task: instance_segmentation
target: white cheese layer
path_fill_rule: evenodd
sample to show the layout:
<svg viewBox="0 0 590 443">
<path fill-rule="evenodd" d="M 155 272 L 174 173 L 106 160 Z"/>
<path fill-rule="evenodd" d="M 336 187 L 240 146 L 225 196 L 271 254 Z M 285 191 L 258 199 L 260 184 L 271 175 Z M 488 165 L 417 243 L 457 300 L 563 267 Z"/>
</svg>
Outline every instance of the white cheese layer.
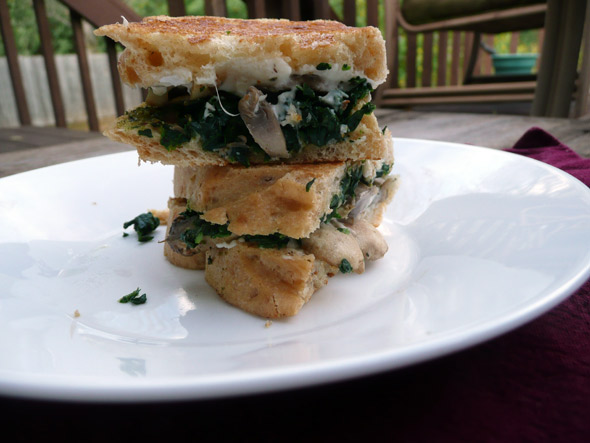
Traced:
<svg viewBox="0 0 590 443">
<path fill-rule="evenodd" d="M 198 75 L 193 75 L 188 69 L 180 68 L 166 74 L 155 81 L 152 90 L 159 95 L 164 94 L 169 87 L 184 86 L 190 91 L 195 86 L 218 86 L 219 89 L 239 95 L 244 95 L 249 86 L 260 86 L 276 90 L 289 89 L 298 84 L 308 81 L 310 77 L 314 79 L 313 86 L 315 90 L 327 92 L 338 88 L 341 83 L 350 81 L 353 77 L 364 77 L 364 73 L 337 63 L 331 64 L 331 69 L 318 70 L 317 66 L 305 65 L 295 71 L 281 58 L 262 59 L 244 58 L 234 58 L 221 65 L 206 65 L 201 68 Z M 373 88 L 379 85 L 367 79 Z"/>
</svg>

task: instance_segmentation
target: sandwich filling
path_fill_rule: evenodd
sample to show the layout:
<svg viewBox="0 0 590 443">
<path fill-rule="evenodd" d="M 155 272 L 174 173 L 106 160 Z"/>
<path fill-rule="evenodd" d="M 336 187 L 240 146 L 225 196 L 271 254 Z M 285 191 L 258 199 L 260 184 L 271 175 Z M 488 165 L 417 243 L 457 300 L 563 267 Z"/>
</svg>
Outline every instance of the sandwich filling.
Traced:
<svg viewBox="0 0 590 443">
<path fill-rule="evenodd" d="M 358 77 L 339 83 L 339 87 L 326 93 L 314 88 L 314 76 L 309 76 L 304 82 L 286 90 L 276 90 L 250 86 L 243 96 L 213 87 L 203 86 L 189 90 L 182 86 L 169 88 L 165 92 L 150 90 L 145 104 L 131 111 L 118 121 L 118 127 L 127 131 L 136 131 L 138 135 L 156 140 L 168 151 L 179 149 L 194 140 L 205 151 L 213 153 L 231 162 L 249 166 L 252 161 L 260 162 L 289 158 L 307 145 L 323 147 L 350 139 L 350 134 L 356 130 L 364 116 L 372 113 L 375 107 L 369 100 L 373 88 L 366 78 Z"/>
<path fill-rule="evenodd" d="M 333 195 L 328 212 L 322 216 L 320 227 L 307 238 L 297 239 L 278 233 L 267 235 L 235 235 L 228 228 L 228 224 L 214 224 L 201 218 L 202 213 L 190 209 L 190 204 L 171 224 L 166 241 L 174 252 L 188 257 L 213 248 L 231 248 L 241 243 L 264 248 L 280 249 L 284 248 L 299 249 L 310 252 L 334 266 L 339 266 L 342 260 L 346 260 L 355 272 L 364 269 L 364 259 L 374 260 L 383 256 L 387 249 L 382 237 L 370 223 L 363 219 L 363 215 L 382 202 L 390 199 L 395 190 L 396 177 L 387 177 L 392 166 L 384 163 L 379 170 L 367 171 L 365 164 L 350 166 L 341 180 L 339 192 Z"/>
</svg>

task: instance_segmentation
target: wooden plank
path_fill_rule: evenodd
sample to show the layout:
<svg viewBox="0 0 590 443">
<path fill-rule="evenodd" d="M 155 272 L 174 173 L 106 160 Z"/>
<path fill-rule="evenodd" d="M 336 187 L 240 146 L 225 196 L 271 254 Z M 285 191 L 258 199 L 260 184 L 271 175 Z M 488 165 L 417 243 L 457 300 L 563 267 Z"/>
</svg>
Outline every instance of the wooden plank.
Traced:
<svg viewBox="0 0 590 443">
<path fill-rule="evenodd" d="M 67 127 L 65 111 L 55 60 L 55 56 L 52 44 L 52 39 L 47 16 L 44 0 L 34 0 L 33 4 L 40 37 L 40 42 L 48 80 L 49 89 L 55 121 L 55 125 L 59 127 Z"/>
<path fill-rule="evenodd" d="M 520 33 L 518 32 L 513 32 L 511 33 L 510 44 L 509 49 L 510 53 L 516 53 L 517 51 L 519 41 Z"/>
<path fill-rule="evenodd" d="M 8 62 L 9 71 L 11 79 L 13 91 L 17 108 L 18 117 L 21 125 L 31 125 L 31 119 L 30 114 L 26 98 L 18 59 L 18 55 L 8 9 L 7 0 L 0 0 L 0 31 L 4 45 L 6 55 Z"/>
<path fill-rule="evenodd" d="M 440 86 L 446 85 L 447 73 L 447 67 L 448 45 L 448 31 L 443 31 L 438 33 L 438 47 L 437 64 L 438 62 L 437 71 L 437 85 Z"/>
<path fill-rule="evenodd" d="M 343 0 L 343 23 L 349 26 L 356 26 L 356 0 Z"/>
<path fill-rule="evenodd" d="M 487 75 L 492 74 L 493 70 L 492 67 L 492 63 L 491 56 L 486 52 L 480 49 L 478 58 L 479 62 L 479 66 L 480 68 L 478 74 Z M 485 44 L 490 48 L 494 48 L 494 36 L 490 34 L 486 34 L 483 38 Z"/>
<path fill-rule="evenodd" d="M 116 114 L 119 116 L 125 113 L 125 109 L 124 98 L 122 86 L 117 66 L 118 60 L 115 42 L 110 39 L 106 39 L 107 46 L 107 55 L 109 63 L 109 67 L 114 97 Z"/>
<path fill-rule="evenodd" d="M 130 146 L 120 143 L 114 142 L 102 136 L 91 140 L 87 140 L 83 142 L 77 141 L 41 148 L 24 149 L 17 151 L 9 152 L 1 155 L 0 170 L 0 177 L 34 169 L 70 161 L 131 150 Z"/>
<path fill-rule="evenodd" d="M 295 21 L 300 21 L 301 19 L 300 0 L 293 0 L 289 1 L 281 1 L 281 13 L 284 18 Z"/>
<path fill-rule="evenodd" d="M 98 1 L 78 0 L 59 0 L 64 4 L 94 26 L 97 27 L 118 22 L 122 22 L 122 15 L 130 22 L 136 22 L 141 21 L 141 17 L 135 11 L 120 0 L 102 0 Z"/>
<path fill-rule="evenodd" d="M 453 31 L 452 45 L 451 62 L 451 66 L 450 85 L 457 85 L 459 82 L 460 58 L 461 46 L 461 41 L 462 33 L 457 31 Z"/>
<path fill-rule="evenodd" d="M 385 1 L 385 36 L 386 48 L 387 64 L 389 72 L 390 73 L 384 87 L 399 88 L 399 79 L 398 75 L 399 71 L 399 27 L 396 19 L 398 4 L 397 0 Z M 383 89 L 381 86 L 379 90 Z"/>
<path fill-rule="evenodd" d="M 0 152 L 2 153 L 37 147 L 43 147 L 70 142 L 76 140 L 86 140 L 92 138 L 102 137 L 102 134 L 95 132 L 79 131 L 58 127 L 43 127 L 21 126 L 16 128 L 4 128 L 0 129 Z"/>
<path fill-rule="evenodd" d="M 472 54 L 474 42 L 474 33 L 470 32 L 466 32 L 464 36 L 464 41 L 462 55 L 462 72 L 464 79 L 468 74 L 471 75 L 473 67 L 470 64 L 471 61 L 475 62 L 476 58 L 472 57 Z"/>
<path fill-rule="evenodd" d="M 186 16 L 186 10 L 184 0 L 167 0 L 169 17 L 170 16 L 179 17 Z M 208 3 L 207 1 L 206 4 Z"/>
<path fill-rule="evenodd" d="M 205 0 L 205 11 L 206 15 L 211 16 L 226 17 L 227 13 L 226 0 Z M 185 0 L 180 0 L 183 1 Z"/>
<path fill-rule="evenodd" d="M 406 68 L 406 87 L 410 88 L 416 86 L 416 62 L 417 40 L 417 35 L 410 32 L 407 36 Z"/>
<path fill-rule="evenodd" d="M 75 10 L 70 10 L 70 15 L 74 38 L 74 44 L 77 56 L 81 79 L 84 98 L 87 114 L 88 124 L 91 131 L 99 131 L 99 126 L 92 86 L 89 65 L 85 47 L 81 16 Z"/>
<path fill-rule="evenodd" d="M 332 16 L 332 11 L 330 6 L 328 0 L 318 0 L 313 2 L 314 18 L 321 19 L 330 19 Z"/>
<path fill-rule="evenodd" d="M 383 93 L 384 99 L 391 96 L 402 97 L 407 97 L 429 95 L 434 96 L 445 97 L 453 95 L 493 95 L 501 92 L 516 93 L 522 92 L 525 93 L 534 92 L 535 88 L 535 81 L 527 82 L 492 83 L 488 84 L 476 84 L 458 85 L 435 87 L 422 87 L 397 89 L 393 88 L 386 89 Z"/>
<path fill-rule="evenodd" d="M 379 0 L 366 0 L 366 7 L 367 25 L 370 26 L 379 27 Z"/>
<path fill-rule="evenodd" d="M 493 32 L 494 24 L 505 19 L 516 18 L 520 21 L 534 24 L 538 27 L 542 27 L 542 22 L 547 9 L 547 4 L 538 4 L 509 8 L 454 18 L 440 20 L 418 25 L 413 25 L 407 22 L 401 14 L 398 18 L 402 27 L 410 32 L 414 33 L 445 30 L 478 30 L 478 32 Z"/>
<path fill-rule="evenodd" d="M 265 18 L 267 14 L 266 13 L 266 9 L 265 0 L 246 0 L 248 15 L 249 18 Z"/>
<path fill-rule="evenodd" d="M 432 65 L 433 43 L 433 36 L 432 32 L 424 33 L 423 44 L 422 76 L 421 79 L 422 86 L 431 86 L 432 82 Z"/>
<path fill-rule="evenodd" d="M 523 93 L 521 94 L 496 94 L 453 96 L 441 97 L 432 96 L 414 97 L 396 97 L 382 96 L 381 103 L 382 106 L 406 106 L 432 104 L 448 104 L 471 103 L 487 103 L 510 102 L 533 101 L 534 93 Z"/>
<path fill-rule="evenodd" d="M 574 118 L 578 118 L 589 112 L 588 105 L 590 90 L 590 7 L 587 7 L 586 14 L 586 24 L 582 40 L 583 44 L 582 53 L 582 62 L 577 82 L 576 99 L 573 116 Z M 590 142 L 588 145 L 588 149 L 590 152 Z"/>
</svg>

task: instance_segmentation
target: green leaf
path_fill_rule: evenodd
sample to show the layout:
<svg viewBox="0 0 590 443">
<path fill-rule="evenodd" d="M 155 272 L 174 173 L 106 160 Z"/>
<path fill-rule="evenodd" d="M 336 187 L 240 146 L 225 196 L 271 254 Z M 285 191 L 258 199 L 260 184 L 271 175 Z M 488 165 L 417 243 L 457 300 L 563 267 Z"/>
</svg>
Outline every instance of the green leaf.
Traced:
<svg viewBox="0 0 590 443">
<path fill-rule="evenodd" d="M 156 229 L 160 224 L 160 220 L 156 217 L 154 217 L 152 213 L 148 211 L 148 213 L 141 214 L 131 220 L 124 223 L 123 228 L 125 229 L 133 225 L 134 229 L 138 235 L 138 241 L 145 242 L 153 239 L 153 236 L 148 235 Z"/>
<path fill-rule="evenodd" d="M 311 187 L 312 186 L 316 179 L 317 178 L 314 178 L 306 184 L 306 192 L 309 192 Z"/>
<path fill-rule="evenodd" d="M 354 270 L 353 269 L 351 265 L 347 259 L 342 259 L 341 264 L 340 262 L 339 269 L 342 274 L 350 273 Z"/>
<path fill-rule="evenodd" d="M 152 138 L 153 136 L 151 129 L 147 128 L 146 129 L 142 129 L 138 131 L 138 133 L 139 135 L 147 137 Z"/>
<path fill-rule="evenodd" d="M 351 68 L 348 64 L 344 64 L 342 67 L 342 68 L 343 71 L 347 71 L 351 69 Z"/>
<path fill-rule="evenodd" d="M 141 290 L 140 290 L 139 286 L 136 290 L 126 295 L 119 299 L 119 303 L 131 303 L 135 305 L 143 304 L 147 301 L 147 297 L 145 293 L 140 296 L 139 294 Z"/>
<path fill-rule="evenodd" d="M 383 164 L 380 170 L 376 172 L 376 178 L 382 177 L 387 175 L 390 173 L 392 165 L 388 164 Z"/>
<path fill-rule="evenodd" d="M 161 130 L 161 137 L 160 142 L 168 151 L 172 151 L 184 143 L 190 141 L 191 137 L 182 130 L 177 129 L 173 129 L 170 125 L 164 124 Z"/>
<path fill-rule="evenodd" d="M 328 63 L 324 62 L 320 63 L 316 66 L 316 69 L 321 71 L 325 70 L 329 70 L 333 67 Z"/>
<path fill-rule="evenodd" d="M 243 237 L 245 241 L 251 243 L 255 243 L 259 248 L 270 249 L 281 249 L 284 247 L 286 247 L 291 238 L 286 236 L 282 234 L 275 233 L 270 235 L 246 235 Z"/>
<path fill-rule="evenodd" d="M 229 223 L 224 225 L 218 224 L 214 224 L 200 218 L 201 213 L 188 209 L 179 215 L 188 218 L 193 218 L 192 223 L 192 227 L 184 231 L 180 236 L 180 240 L 186 244 L 189 249 L 192 249 L 198 246 L 206 237 L 211 238 L 222 238 L 232 235 L 228 228 Z"/>
</svg>

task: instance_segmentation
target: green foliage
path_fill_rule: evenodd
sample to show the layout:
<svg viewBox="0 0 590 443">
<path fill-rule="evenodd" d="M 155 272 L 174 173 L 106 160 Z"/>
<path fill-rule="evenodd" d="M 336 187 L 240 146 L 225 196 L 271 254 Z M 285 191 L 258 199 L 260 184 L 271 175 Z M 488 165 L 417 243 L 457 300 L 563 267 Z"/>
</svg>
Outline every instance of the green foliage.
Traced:
<svg viewBox="0 0 590 443">
<path fill-rule="evenodd" d="M 32 55 L 41 53 L 40 39 L 38 31 L 36 19 L 33 7 L 32 0 L 8 0 L 8 6 L 17 52 L 21 55 Z M 73 36 L 68 9 L 62 4 L 56 0 L 47 0 L 46 4 L 47 16 L 51 32 L 54 51 L 59 54 L 74 52 Z M 4 45 L 0 45 L 0 57 L 5 55 Z"/>
<path fill-rule="evenodd" d="M 40 40 L 32 0 L 8 0 L 8 6 L 17 52 L 21 55 L 33 55 L 41 53 Z M 56 54 L 74 53 L 73 35 L 68 8 L 57 0 L 46 0 L 46 9 L 52 37 L 53 48 Z M 122 0 L 141 16 L 164 15 L 168 14 L 167 0 Z M 247 6 L 242 0 L 227 0 L 228 16 L 236 18 L 247 18 Z M 187 15 L 205 15 L 204 0 L 185 0 Z M 104 38 L 97 39 L 89 34 L 87 44 L 90 51 L 105 52 Z M 0 57 L 5 55 L 4 45 L 0 43 Z"/>
</svg>

